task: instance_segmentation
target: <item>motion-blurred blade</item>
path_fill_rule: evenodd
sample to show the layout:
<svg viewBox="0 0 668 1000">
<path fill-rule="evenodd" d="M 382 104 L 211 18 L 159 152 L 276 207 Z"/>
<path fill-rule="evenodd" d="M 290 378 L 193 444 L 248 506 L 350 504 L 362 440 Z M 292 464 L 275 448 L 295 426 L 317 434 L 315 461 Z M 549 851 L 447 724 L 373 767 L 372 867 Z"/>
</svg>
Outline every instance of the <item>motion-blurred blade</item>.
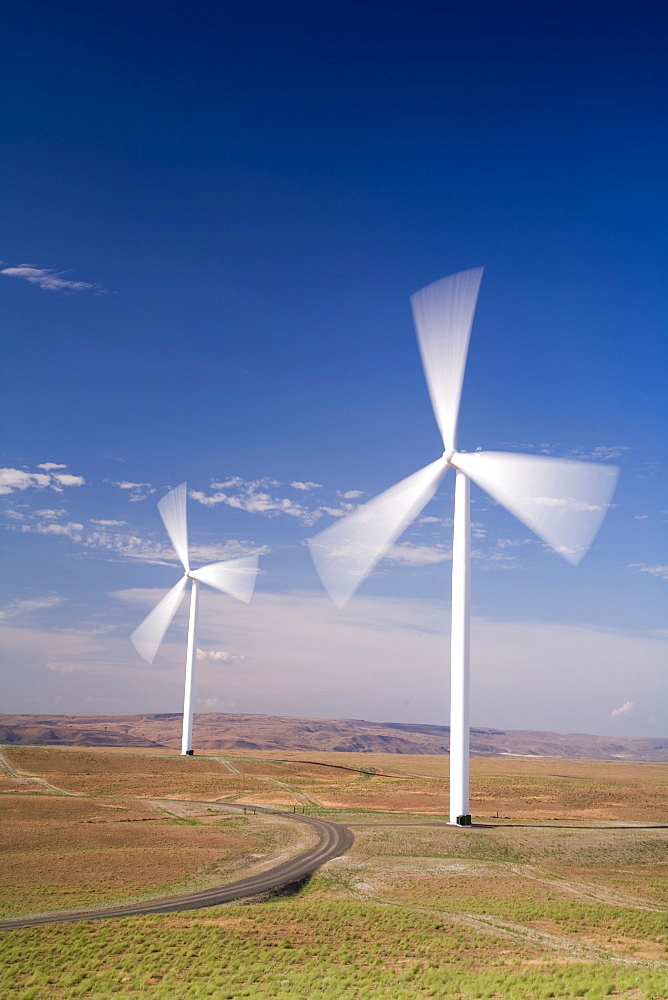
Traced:
<svg viewBox="0 0 668 1000">
<path fill-rule="evenodd" d="M 168 534 L 175 550 L 186 571 L 189 571 L 187 526 L 186 509 L 186 498 L 187 494 L 186 483 L 182 483 L 164 496 L 158 503 L 158 509 Z"/>
<path fill-rule="evenodd" d="M 387 490 L 308 541 L 312 557 L 323 585 L 336 605 L 341 608 L 381 558 L 433 496 L 447 468 L 447 462 L 441 458 Z"/>
<path fill-rule="evenodd" d="M 160 601 L 131 635 L 131 640 L 137 651 L 147 662 L 152 663 L 165 634 L 181 603 L 188 579 L 184 576 Z"/>
<path fill-rule="evenodd" d="M 191 572 L 191 577 L 244 602 L 249 603 L 252 597 L 258 569 L 258 555 L 253 555 L 207 565 Z"/>
<path fill-rule="evenodd" d="M 483 269 L 475 268 L 451 275 L 425 287 L 410 297 L 424 370 L 436 419 L 446 452 L 455 449 L 458 414 L 470 335 Z"/>
<path fill-rule="evenodd" d="M 592 463 L 510 453 L 483 452 L 479 453 L 456 453 L 451 463 L 461 470 L 539 536 L 557 553 L 574 566 L 579 563 L 595 538 L 612 498 L 619 471 L 616 467 Z"/>
</svg>

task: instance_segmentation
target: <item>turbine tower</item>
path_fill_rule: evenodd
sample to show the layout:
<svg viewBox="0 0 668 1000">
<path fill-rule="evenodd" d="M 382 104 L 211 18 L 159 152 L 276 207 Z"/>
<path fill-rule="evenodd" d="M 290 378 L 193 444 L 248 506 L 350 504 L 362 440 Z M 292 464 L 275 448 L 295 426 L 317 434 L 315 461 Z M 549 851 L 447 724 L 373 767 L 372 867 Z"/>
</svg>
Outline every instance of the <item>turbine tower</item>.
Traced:
<svg viewBox="0 0 668 1000">
<path fill-rule="evenodd" d="M 256 555 L 209 564 L 192 571 L 189 565 L 186 507 L 186 483 L 182 483 L 164 496 L 158 503 L 158 509 L 175 551 L 184 568 L 184 576 L 160 601 L 130 636 L 137 651 L 147 662 L 152 663 L 165 634 L 181 603 L 188 581 L 192 581 L 187 647 L 181 755 L 192 755 L 193 702 L 192 697 L 194 668 L 196 657 L 196 638 L 199 590 L 200 583 L 205 583 L 246 603 L 251 602 L 259 561 Z"/>
<path fill-rule="evenodd" d="M 572 565 L 577 565 L 593 541 L 612 498 L 619 470 L 611 466 L 522 454 L 494 452 L 467 453 L 457 450 L 456 437 L 459 406 L 471 328 L 483 269 L 476 268 L 446 277 L 413 294 L 411 301 L 425 376 L 445 452 L 439 459 L 384 492 L 309 540 L 312 557 L 324 586 L 337 606 L 341 608 L 436 492 L 441 480 L 450 466 L 456 471 L 452 564 L 451 641 L 450 800 L 450 824 L 470 826 L 469 793 L 470 491 L 471 479 Z"/>
</svg>

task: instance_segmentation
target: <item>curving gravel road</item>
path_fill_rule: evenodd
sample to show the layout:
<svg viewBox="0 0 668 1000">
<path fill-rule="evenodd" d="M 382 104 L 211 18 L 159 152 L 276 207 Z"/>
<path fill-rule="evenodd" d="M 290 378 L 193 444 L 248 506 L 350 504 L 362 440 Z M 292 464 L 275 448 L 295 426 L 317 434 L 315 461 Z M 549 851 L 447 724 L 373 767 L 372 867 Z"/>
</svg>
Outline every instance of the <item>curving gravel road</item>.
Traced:
<svg viewBox="0 0 668 1000">
<path fill-rule="evenodd" d="M 320 835 L 320 840 L 317 846 L 278 866 L 265 872 L 215 888 L 128 904 L 102 908 L 95 910 L 75 910 L 25 916 L 0 920 L 0 929 L 19 928 L 46 924 L 179 911 L 208 907 L 276 890 L 307 877 L 326 862 L 345 853 L 352 845 L 354 836 L 347 827 L 310 817 L 257 806 L 245 806 L 260 812 L 270 813 L 308 824 L 317 829 Z M 235 807 L 231 802 L 226 807 Z"/>
</svg>

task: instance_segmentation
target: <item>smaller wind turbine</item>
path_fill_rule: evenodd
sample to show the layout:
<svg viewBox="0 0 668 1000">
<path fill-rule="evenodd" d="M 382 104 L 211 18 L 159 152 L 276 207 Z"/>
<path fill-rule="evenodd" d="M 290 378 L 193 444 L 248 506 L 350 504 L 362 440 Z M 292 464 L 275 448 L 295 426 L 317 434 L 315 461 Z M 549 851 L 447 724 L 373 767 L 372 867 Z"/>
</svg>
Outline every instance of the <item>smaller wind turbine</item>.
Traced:
<svg viewBox="0 0 668 1000">
<path fill-rule="evenodd" d="M 192 696 L 194 667 L 196 656 L 196 636 L 199 590 L 200 583 L 205 583 L 246 603 L 250 602 L 253 593 L 258 566 L 258 557 L 254 555 L 206 565 L 192 571 L 189 564 L 186 507 L 186 483 L 182 483 L 164 496 L 158 503 L 159 512 L 174 548 L 184 568 L 184 576 L 160 601 L 130 636 L 137 651 L 147 662 L 152 663 L 165 634 L 179 607 L 187 587 L 188 581 L 192 581 L 187 648 L 182 740 L 181 755 L 193 755 L 192 738 L 193 710 Z"/>
</svg>

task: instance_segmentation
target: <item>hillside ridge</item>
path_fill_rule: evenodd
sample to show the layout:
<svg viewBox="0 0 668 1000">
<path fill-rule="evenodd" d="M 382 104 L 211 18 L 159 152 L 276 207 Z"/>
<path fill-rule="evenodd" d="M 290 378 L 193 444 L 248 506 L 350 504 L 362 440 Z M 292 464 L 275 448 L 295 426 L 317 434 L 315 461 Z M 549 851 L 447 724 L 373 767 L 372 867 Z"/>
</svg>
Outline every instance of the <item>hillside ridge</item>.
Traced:
<svg viewBox="0 0 668 1000">
<path fill-rule="evenodd" d="M 194 735 L 196 749 L 205 750 L 361 752 L 407 754 L 447 754 L 449 750 L 449 727 L 418 723 L 374 722 L 358 719 L 325 719 L 262 715 L 217 713 L 202 713 L 195 716 Z M 119 716 L 90 715 L 0 714 L 0 743 L 12 745 L 42 745 L 176 748 L 180 746 L 182 716 L 178 713 L 145 713 Z M 471 754 L 482 756 L 514 755 L 655 762 L 668 762 L 668 738 L 613 737 L 576 733 L 563 734 L 539 731 L 471 727 Z"/>
</svg>

